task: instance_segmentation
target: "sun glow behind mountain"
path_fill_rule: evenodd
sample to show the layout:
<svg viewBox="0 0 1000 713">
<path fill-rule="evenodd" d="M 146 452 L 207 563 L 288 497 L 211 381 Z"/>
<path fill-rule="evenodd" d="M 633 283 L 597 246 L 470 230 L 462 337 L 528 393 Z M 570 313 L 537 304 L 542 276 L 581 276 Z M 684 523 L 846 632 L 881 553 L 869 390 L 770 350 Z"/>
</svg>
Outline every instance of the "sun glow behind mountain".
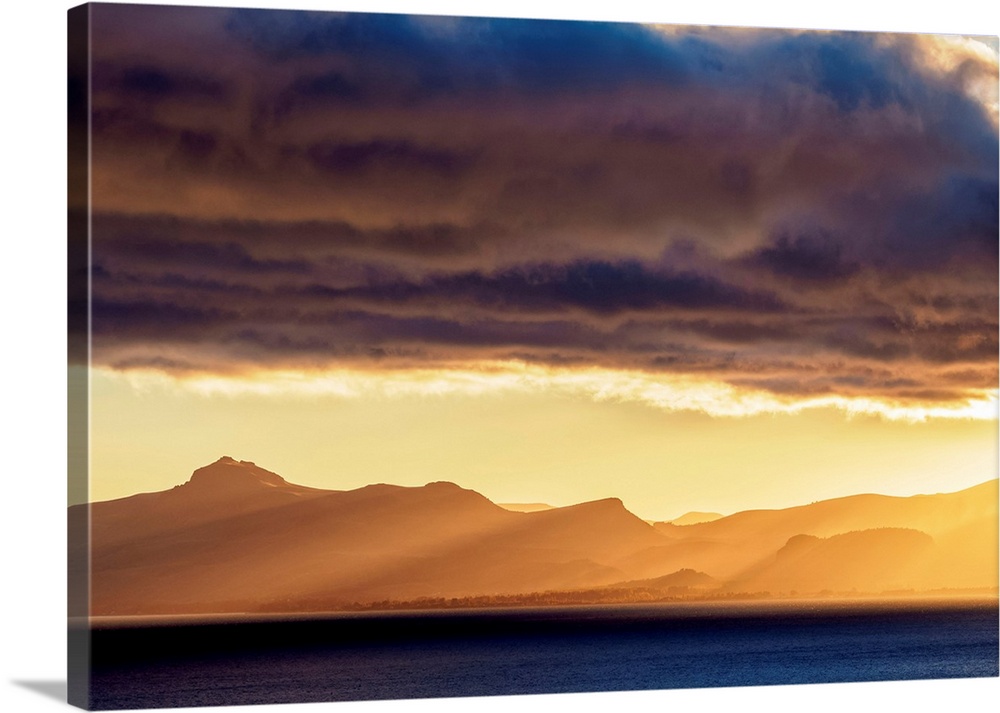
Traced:
<svg viewBox="0 0 1000 713">
<path fill-rule="evenodd" d="M 205 377 L 186 379 L 95 370 L 93 420 L 94 501 L 165 488 L 196 459 L 205 460 L 221 450 L 245 453 L 259 462 L 282 462 L 282 471 L 297 483 L 324 488 L 358 487 L 378 481 L 415 485 L 442 479 L 463 483 L 499 502 L 544 502 L 561 505 L 616 495 L 641 517 L 662 520 L 680 514 L 679 508 L 726 512 L 755 507 L 785 506 L 860 492 L 908 495 L 918 492 L 941 492 L 981 481 L 995 466 L 995 419 L 929 417 L 896 419 L 828 404 L 777 403 L 778 408 L 737 410 L 742 401 L 690 382 L 677 391 L 686 401 L 663 405 L 669 386 L 638 376 L 583 370 L 504 369 L 492 364 L 492 369 L 395 373 L 363 372 L 258 374 L 253 378 Z M 710 413 L 713 403 L 727 410 Z"/>
<path fill-rule="evenodd" d="M 422 606 L 444 605 L 448 597 L 470 598 L 458 607 L 492 602 L 513 605 L 560 601 L 560 594 L 578 597 L 576 602 L 629 602 L 710 596 L 791 597 L 827 592 L 839 596 L 889 596 L 898 591 L 988 597 L 996 593 L 997 480 L 953 493 L 900 498 L 869 494 L 823 501 L 790 509 L 742 512 L 684 526 L 641 521 L 617 497 L 530 512 L 511 512 L 473 490 L 443 480 L 412 488 L 379 483 L 348 491 L 304 488 L 252 463 L 225 456 L 196 470 L 187 481 L 165 491 L 91 505 L 91 541 L 75 545 L 94 548 L 93 608 L 97 615 L 325 611 L 347 608 L 387 608 L 430 597 Z M 70 518 L 83 516 L 86 506 L 71 509 Z"/>
</svg>

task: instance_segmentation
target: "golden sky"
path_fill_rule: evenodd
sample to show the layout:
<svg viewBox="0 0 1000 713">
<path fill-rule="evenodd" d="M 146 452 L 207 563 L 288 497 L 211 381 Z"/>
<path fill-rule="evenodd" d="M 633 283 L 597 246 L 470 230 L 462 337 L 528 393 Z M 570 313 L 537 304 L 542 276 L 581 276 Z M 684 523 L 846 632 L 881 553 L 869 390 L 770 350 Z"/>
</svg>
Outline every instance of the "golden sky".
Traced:
<svg viewBox="0 0 1000 713">
<path fill-rule="evenodd" d="M 935 418 L 920 422 L 893 420 L 877 415 L 852 415 L 830 406 L 789 414 L 762 413 L 746 416 L 711 416 L 697 411 L 672 411 L 634 400 L 598 399 L 579 391 L 498 389 L 476 394 L 464 392 L 353 395 L 299 392 L 206 391 L 165 379 L 125 377 L 105 369 L 94 374 L 92 457 L 94 501 L 169 488 L 185 480 L 192 470 L 225 455 L 254 462 L 296 483 L 329 489 L 350 489 L 378 481 L 412 486 L 445 479 L 479 491 L 496 502 L 543 502 L 558 506 L 607 497 L 620 497 L 629 509 L 646 519 L 670 519 L 691 510 L 729 513 L 743 509 L 783 507 L 863 492 L 904 495 L 958 490 L 996 476 L 996 420 Z"/>
<path fill-rule="evenodd" d="M 89 298 L 71 308 L 90 315 L 92 380 L 91 499 L 99 500 L 170 487 L 222 455 L 253 461 L 297 483 L 329 488 L 451 480 L 500 501 L 567 503 L 616 495 L 643 518 L 786 505 L 860 492 L 904 494 L 955 490 L 996 476 L 997 366 L 997 53 L 995 43 L 957 37 L 284 12 L 119 5 L 93 8 L 93 83 L 71 82 L 72 116 L 93 128 Z"/>
</svg>

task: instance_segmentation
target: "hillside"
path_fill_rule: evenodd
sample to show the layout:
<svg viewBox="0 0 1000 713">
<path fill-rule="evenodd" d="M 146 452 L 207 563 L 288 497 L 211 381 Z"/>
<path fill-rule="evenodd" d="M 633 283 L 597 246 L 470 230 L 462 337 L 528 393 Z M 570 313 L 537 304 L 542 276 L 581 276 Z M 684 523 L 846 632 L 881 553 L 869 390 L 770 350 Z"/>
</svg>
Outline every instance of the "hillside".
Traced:
<svg viewBox="0 0 1000 713">
<path fill-rule="evenodd" d="M 617 498 L 525 512 L 503 508 L 478 493 L 445 481 L 417 487 L 376 484 L 345 492 L 298 486 L 252 463 L 225 457 L 194 472 L 186 482 L 168 490 L 70 508 L 70 518 L 91 514 L 92 612 L 99 615 L 339 608 L 367 602 L 417 600 L 423 598 L 513 597 L 549 591 L 580 591 L 611 586 L 656 591 L 776 592 L 869 591 L 904 588 L 995 587 L 997 582 L 997 481 L 956 493 L 900 498 L 864 494 L 781 510 L 756 510 L 684 526 L 659 523 L 653 526 L 630 513 Z M 84 543 L 71 543 L 73 564 L 82 562 Z"/>
</svg>

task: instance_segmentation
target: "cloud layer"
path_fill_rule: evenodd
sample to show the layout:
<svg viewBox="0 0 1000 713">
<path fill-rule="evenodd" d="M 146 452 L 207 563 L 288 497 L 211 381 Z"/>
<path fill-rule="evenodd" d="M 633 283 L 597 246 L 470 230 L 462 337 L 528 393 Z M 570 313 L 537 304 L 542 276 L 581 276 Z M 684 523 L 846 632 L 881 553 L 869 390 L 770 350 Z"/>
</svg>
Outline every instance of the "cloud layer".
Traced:
<svg viewBox="0 0 1000 713">
<path fill-rule="evenodd" d="M 957 401 L 997 383 L 997 134 L 995 89 L 997 58 L 976 42 L 924 36 L 649 27 L 617 24 L 104 5 L 93 8 L 93 339 L 95 363 L 117 369 L 150 368 L 176 373 L 229 373 L 259 369 L 430 368 L 488 360 L 516 360 L 546 366 L 587 366 L 708 379 L 789 397 L 830 395 L 930 401 Z"/>
</svg>

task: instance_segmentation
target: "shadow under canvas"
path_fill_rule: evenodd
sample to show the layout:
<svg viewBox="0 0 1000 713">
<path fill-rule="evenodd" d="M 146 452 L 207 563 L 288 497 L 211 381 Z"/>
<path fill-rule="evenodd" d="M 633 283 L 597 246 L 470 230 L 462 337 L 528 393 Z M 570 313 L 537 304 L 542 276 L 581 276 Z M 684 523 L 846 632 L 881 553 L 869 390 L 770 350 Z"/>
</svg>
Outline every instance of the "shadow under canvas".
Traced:
<svg viewBox="0 0 1000 713">
<path fill-rule="evenodd" d="M 67 701 L 67 680 L 12 680 L 12 683 L 35 692 L 46 697 L 57 700 L 64 703 Z"/>
</svg>

